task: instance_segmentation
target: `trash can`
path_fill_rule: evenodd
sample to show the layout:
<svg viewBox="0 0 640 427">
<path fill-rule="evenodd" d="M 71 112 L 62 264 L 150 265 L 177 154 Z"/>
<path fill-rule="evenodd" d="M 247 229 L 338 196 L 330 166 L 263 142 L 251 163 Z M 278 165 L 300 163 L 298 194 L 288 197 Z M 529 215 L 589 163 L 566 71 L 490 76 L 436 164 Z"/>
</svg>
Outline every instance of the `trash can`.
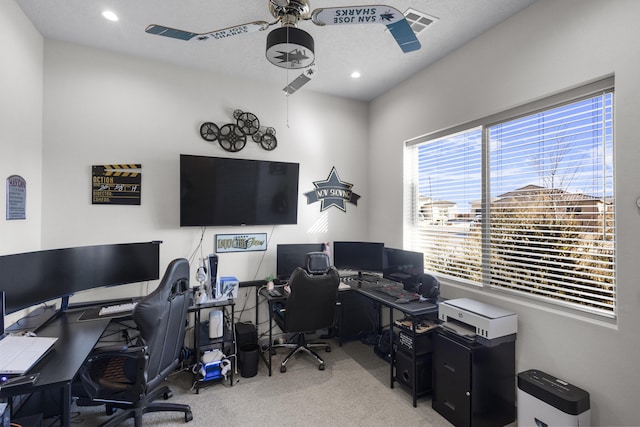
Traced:
<svg viewBox="0 0 640 427">
<path fill-rule="evenodd" d="M 539 370 L 528 370 L 518 374 L 517 383 L 517 410 L 518 414 L 517 421 L 518 427 L 590 426 L 590 398 L 588 392 Z"/>
<path fill-rule="evenodd" d="M 246 378 L 255 376 L 257 374 L 260 350 L 259 344 L 245 344 L 240 347 L 238 359 L 241 376 Z"/>
</svg>

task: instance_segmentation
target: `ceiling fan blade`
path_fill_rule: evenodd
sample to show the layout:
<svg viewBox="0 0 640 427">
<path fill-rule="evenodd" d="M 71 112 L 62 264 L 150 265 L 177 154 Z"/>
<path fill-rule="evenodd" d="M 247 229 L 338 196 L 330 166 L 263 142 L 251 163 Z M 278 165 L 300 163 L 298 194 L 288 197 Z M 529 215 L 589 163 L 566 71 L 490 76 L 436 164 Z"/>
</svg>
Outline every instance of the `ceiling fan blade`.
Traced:
<svg viewBox="0 0 640 427">
<path fill-rule="evenodd" d="M 367 5 L 365 6 L 355 6 L 324 8 L 315 9 L 311 14 L 311 19 L 313 23 L 320 26 L 329 25 L 370 24 L 384 24 L 389 30 L 402 50 L 406 53 L 420 49 L 421 45 L 412 29 L 402 13 L 393 7 L 385 5 Z"/>
<path fill-rule="evenodd" d="M 202 41 L 212 39 L 222 39 L 243 34 L 248 33 L 266 30 L 271 24 L 265 21 L 256 21 L 252 22 L 226 28 L 205 33 L 196 33 L 172 28 L 154 24 L 148 26 L 144 31 L 150 34 L 159 35 L 187 41 L 194 40 Z"/>
<path fill-rule="evenodd" d="M 311 80 L 315 76 L 316 70 L 315 63 L 313 63 L 302 72 L 304 73 L 301 74 L 284 88 L 283 91 L 286 95 L 291 95 Z"/>
<path fill-rule="evenodd" d="M 281 7 L 285 7 L 289 6 L 290 2 L 289 0 L 270 0 L 271 3 L 276 6 Z"/>
</svg>

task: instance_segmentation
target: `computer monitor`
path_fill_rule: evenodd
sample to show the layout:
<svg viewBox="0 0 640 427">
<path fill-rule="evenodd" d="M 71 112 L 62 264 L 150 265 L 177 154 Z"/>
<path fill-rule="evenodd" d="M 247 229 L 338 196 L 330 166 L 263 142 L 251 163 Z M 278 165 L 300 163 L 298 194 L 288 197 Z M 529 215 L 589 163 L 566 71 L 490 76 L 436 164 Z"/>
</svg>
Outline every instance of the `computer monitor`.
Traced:
<svg viewBox="0 0 640 427">
<path fill-rule="evenodd" d="M 305 244 L 278 244 L 276 249 L 277 253 L 277 258 L 276 275 L 279 280 L 288 280 L 296 267 L 304 267 L 306 262 L 306 254 L 309 252 L 313 252 L 322 251 L 324 247 L 323 243 L 307 243 Z"/>
<path fill-rule="evenodd" d="M 5 292 L 7 314 L 58 298 L 63 298 L 63 302 L 68 301 L 68 297 L 76 292 L 93 288 L 154 280 L 159 278 L 159 242 L 140 243 L 116 244 L 76 247 L 48 250 L 0 256 L 0 290 Z"/>
<path fill-rule="evenodd" d="M 414 285 L 420 281 L 420 277 L 424 274 L 424 253 L 385 247 L 384 252 L 383 277 L 408 285 Z"/>
<path fill-rule="evenodd" d="M 383 272 L 383 258 L 384 244 L 375 242 L 337 241 L 333 243 L 333 255 L 335 268 L 339 270 L 348 270 L 358 272 L 360 276 L 364 272 Z"/>
</svg>

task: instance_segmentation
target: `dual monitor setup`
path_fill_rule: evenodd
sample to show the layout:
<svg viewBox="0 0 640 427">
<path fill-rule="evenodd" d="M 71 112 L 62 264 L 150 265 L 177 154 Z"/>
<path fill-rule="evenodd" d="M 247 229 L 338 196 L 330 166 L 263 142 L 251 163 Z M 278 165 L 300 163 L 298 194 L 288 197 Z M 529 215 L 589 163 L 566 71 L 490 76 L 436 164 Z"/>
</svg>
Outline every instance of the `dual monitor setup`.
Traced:
<svg viewBox="0 0 640 427">
<path fill-rule="evenodd" d="M 420 283 L 421 278 L 424 273 L 424 262 L 423 253 L 385 247 L 384 243 L 370 242 L 337 241 L 333 243 L 333 265 L 339 272 L 349 272 L 361 278 L 367 273 L 382 273 L 383 277 L 403 284 L 407 287 Z M 277 262 L 276 275 L 279 280 L 287 280 L 296 267 L 304 266 L 306 253 L 326 250 L 324 243 L 307 243 L 305 244 L 277 244 Z"/>
</svg>

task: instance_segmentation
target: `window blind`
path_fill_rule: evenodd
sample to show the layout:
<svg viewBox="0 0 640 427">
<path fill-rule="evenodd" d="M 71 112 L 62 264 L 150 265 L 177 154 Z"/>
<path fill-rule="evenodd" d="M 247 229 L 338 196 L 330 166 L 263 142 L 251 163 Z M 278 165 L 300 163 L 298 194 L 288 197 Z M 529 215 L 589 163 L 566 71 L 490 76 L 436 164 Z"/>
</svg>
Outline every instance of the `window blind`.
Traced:
<svg viewBox="0 0 640 427">
<path fill-rule="evenodd" d="M 504 291 L 609 317 L 615 317 L 615 220 L 613 147 L 613 80 L 605 79 L 552 97 L 553 104 L 546 100 L 473 122 L 472 127 L 456 126 L 453 133 L 442 131 L 407 142 L 405 165 L 405 247 L 425 253 L 425 269 L 460 283 Z"/>
</svg>

